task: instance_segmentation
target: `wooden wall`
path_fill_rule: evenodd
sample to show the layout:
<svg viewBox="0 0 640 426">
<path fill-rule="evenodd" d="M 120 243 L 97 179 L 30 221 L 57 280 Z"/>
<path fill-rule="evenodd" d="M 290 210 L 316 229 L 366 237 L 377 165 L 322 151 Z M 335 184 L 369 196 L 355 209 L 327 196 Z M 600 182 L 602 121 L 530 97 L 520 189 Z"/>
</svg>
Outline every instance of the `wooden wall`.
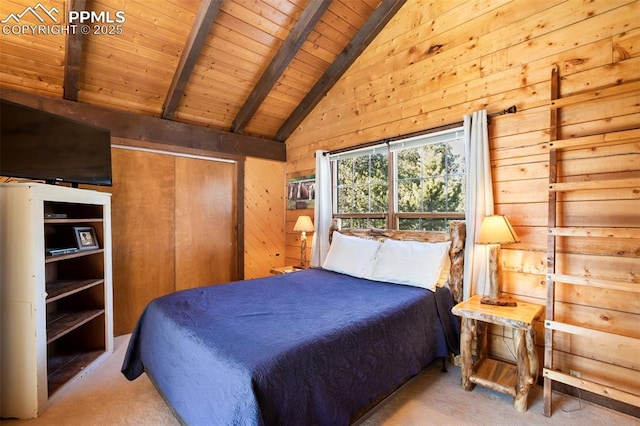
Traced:
<svg viewBox="0 0 640 426">
<path fill-rule="evenodd" d="M 285 202 L 284 163 L 280 162 L 251 158 L 247 158 L 245 167 L 244 212 L 245 223 L 244 256 L 244 279 L 267 276 L 272 268 L 286 265 L 284 236 L 285 222 L 284 210 Z"/>
<path fill-rule="evenodd" d="M 492 113 L 516 104 L 518 113 L 493 118 L 489 127 L 491 158 L 496 213 L 508 216 L 523 242 L 502 248 L 501 273 L 502 291 L 514 298 L 544 305 L 546 296 L 547 203 L 550 80 L 552 67 L 557 66 L 562 77 L 560 85 L 561 96 L 640 79 L 640 1 L 621 0 L 594 1 L 562 0 L 533 1 L 415 0 L 407 3 L 379 36 L 287 141 L 286 178 L 314 172 L 314 150 L 339 148 L 459 121 L 464 115 L 483 108 Z M 597 328 L 602 326 L 639 338 L 640 303 L 622 292 L 604 291 L 588 294 L 575 290 L 565 293 L 559 316 Z M 630 353 L 611 356 L 611 346 L 577 338 L 562 343 L 557 357 L 564 367 L 604 378 L 614 385 L 640 393 L 640 366 Z M 614 98 L 593 101 L 561 114 L 560 138 L 637 128 L 640 122 L 640 95 L 637 90 Z M 630 242 L 613 257 L 602 256 L 602 249 L 584 241 L 562 247 L 565 266 L 589 274 L 620 277 L 620 270 L 635 283 L 640 275 L 640 248 Z M 640 176 L 640 144 L 636 142 L 593 152 L 583 151 L 580 167 L 588 173 L 607 173 L 605 163 L 624 160 L 628 176 Z M 619 209 L 606 209 L 607 223 L 623 226 L 640 226 L 640 196 L 637 189 L 625 193 Z M 513 358 L 509 333 L 493 329 L 491 352 L 506 359 Z M 572 204 L 572 216 L 580 221 L 601 213 L 603 205 L 585 199 Z M 287 212 L 287 258 L 297 257 L 291 214 Z M 543 357 L 543 324 L 537 324 L 540 361 Z"/>
</svg>

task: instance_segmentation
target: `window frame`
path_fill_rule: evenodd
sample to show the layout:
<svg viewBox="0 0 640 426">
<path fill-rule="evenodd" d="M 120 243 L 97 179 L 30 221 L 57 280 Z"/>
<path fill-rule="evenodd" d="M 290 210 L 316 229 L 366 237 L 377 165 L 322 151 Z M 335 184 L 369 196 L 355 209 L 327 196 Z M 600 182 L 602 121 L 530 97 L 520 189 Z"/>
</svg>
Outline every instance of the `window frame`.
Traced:
<svg viewBox="0 0 640 426">
<path fill-rule="evenodd" d="M 439 136 L 453 134 L 458 132 L 463 133 L 457 137 L 464 137 L 462 125 L 456 127 L 432 133 L 415 136 L 398 138 L 393 141 L 382 141 L 378 144 L 367 144 L 366 148 L 346 150 L 334 155 L 330 155 L 330 163 L 332 182 L 332 217 L 336 219 L 384 219 L 387 228 L 399 230 L 401 219 L 426 219 L 465 220 L 465 212 L 398 212 L 398 187 L 397 153 L 401 148 L 396 147 L 416 140 L 427 139 L 434 139 Z M 387 211 L 382 213 L 378 212 L 372 213 L 337 213 L 338 189 L 337 162 L 341 159 L 350 158 L 373 154 L 381 151 L 386 149 L 387 161 L 387 178 L 388 190 Z M 438 143 L 437 140 L 429 142 L 421 143 L 413 143 L 415 147 Z M 465 162 L 468 154 L 465 149 Z M 469 172 L 465 169 L 464 177 Z"/>
</svg>

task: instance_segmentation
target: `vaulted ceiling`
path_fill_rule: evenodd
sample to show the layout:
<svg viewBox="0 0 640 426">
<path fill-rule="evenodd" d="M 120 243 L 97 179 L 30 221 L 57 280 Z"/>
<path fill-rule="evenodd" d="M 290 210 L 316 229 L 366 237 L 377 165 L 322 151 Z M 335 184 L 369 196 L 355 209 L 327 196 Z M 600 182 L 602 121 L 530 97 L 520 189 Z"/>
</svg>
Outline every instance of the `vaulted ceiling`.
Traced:
<svg viewBox="0 0 640 426">
<path fill-rule="evenodd" d="M 403 4 L 404 0 L 72 0 L 3 0 L 0 4 L 0 18 L 3 28 L 0 43 L 0 87 L 23 92 L 209 128 L 225 132 L 284 142 Z M 83 27 L 78 21 L 70 23 L 71 11 L 95 11 Z M 76 24 L 75 35 L 50 29 L 68 27 Z"/>
</svg>

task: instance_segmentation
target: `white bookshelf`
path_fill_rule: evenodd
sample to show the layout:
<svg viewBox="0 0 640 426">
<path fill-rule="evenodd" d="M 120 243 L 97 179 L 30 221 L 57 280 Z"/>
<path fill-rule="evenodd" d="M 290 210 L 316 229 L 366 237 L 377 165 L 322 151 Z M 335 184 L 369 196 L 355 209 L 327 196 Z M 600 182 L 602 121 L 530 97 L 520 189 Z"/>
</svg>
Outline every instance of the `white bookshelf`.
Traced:
<svg viewBox="0 0 640 426">
<path fill-rule="evenodd" d="M 32 418 L 39 416 L 57 393 L 86 376 L 113 351 L 113 340 L 111 256 L 111 194 L 96 191 L 36 183 L 0 184 L 0 327 L 1 335 L 0 382 L 2 391 L 0 398 L 0 415 L 4 418 Z M 74 228 L 92 229 L 96 242 L 95 246 L 63 254 L 48 255 L 47 248 L 77 248 Z"/>
</svg>

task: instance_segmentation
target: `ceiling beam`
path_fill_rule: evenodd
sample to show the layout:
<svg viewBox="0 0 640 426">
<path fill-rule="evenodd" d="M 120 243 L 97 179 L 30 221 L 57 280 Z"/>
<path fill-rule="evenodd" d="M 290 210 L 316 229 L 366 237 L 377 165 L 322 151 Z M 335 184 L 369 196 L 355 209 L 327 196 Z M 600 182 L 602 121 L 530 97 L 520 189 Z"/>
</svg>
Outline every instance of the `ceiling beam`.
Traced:
<svg viewBox="0 0 640 426">
<path fill-rule="evenodd" d="M 187 83 L 195 65 L 200 55 L 201 50 L 210 32 L 211 27 L 220 8 L 222 0 L 202 0 L 199 10 L 194 20 L 194 23 L 182 54 L 171 84 L 164 104 L 162 117 L 166 119 L 172 119 L 185 89 Z"/>
<path fill-rule="evenodd" d="M 283 124 L 277 132 L 275 138 L 278 141 L 284 142 L 342 76 L 352 64 L 404 4 L 407 0 L 383 0 L 350 42 L 329 67 L 322 76 Z"/>
<path fill-rule="evenodd" d="M 258 82 L 234 119 L 230 130 L 235 133 L 241 133 L 245 127 L 257 110 L 305 41 L 310 33 L 316 25 L 330 5 L 332 0 L 317 0 L 311 2 L 301 15 L 299 19 L 266 69 Z"/>
<path fill-rule="evenodd" d="M 84 36 L 77 25 L 74 33 L 68 32 L 66 36 L 66 40 L 63 89 L 63 98 L 72 101 L 77 101 L 79 88 L 78 85 L 80 77 L 80 67 Z M 69 11 L 85 10 L 86 0 L 70 0 L 69 5 Z"/>
<path fill-rule="evenodd" d="M 171 146 L 198 149 L 216 153 L 281 161 L 286 161 L 286 148 L 285 144 L 272 140 L 252 136 L 244 135 L 143 115 L 110 109 L 94 105 L 37 95 L 0 87 L 0 98 L 20 104 L 110 130 L 111 136 L 139 141 L 154 142 Z"/>
</svg>

